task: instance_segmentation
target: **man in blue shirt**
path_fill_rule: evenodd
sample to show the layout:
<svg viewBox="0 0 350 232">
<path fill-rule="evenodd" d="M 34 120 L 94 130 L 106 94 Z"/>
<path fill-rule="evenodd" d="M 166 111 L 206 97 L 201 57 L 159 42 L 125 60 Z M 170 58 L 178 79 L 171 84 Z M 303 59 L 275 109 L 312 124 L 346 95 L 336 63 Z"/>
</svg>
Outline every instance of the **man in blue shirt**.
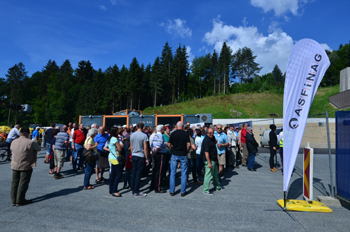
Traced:
<svg viewBox="0 0 350 232">
<path fill-rule="evenodd" d="M 226 165 L 226 157 L 225 152 L 226 154 L 226 148 L 229 144 L 229 141 L 227 136 L 222 130 L 222 126 L 223 125 L 219 124 L 217 126 L 217 131 L 215 131 L 214 135 L 216 140 L 218 141 L 216 145 L 218 154 L 219 173 L 220 174 L 222 174 L 223 170 L 223 165 Z"/>
<path fill-rule="evenodd" d="M 36 128 L 32 133 L 32 141 L 33 141 L 37 143 L 39 142 L 39 133 L 40 127 L 39 126 L 37 127 Z"/>
<path fill-rule="evenodd" d="M 108 167 L 108 156 L 106 157 L 102 157 L 101 154 L 102 150 L 109 138 L 109 135 L 105 133 L 105 127 L 101 126 L 99 129 L 99 133 L 95 136 L 94 141 L 96 143 L 98 143 L 97 149 L 98 153 L 98 159 L 96 165 L 95 172 L 96 170 L 96 183 L 99 183 L 105 180 L 103 177 L 103 173 L 104 173 L 106 167 Z M 101 174 L 99 178 L 99 175 L 99 167 L 101 170 Z"/>
</svg>

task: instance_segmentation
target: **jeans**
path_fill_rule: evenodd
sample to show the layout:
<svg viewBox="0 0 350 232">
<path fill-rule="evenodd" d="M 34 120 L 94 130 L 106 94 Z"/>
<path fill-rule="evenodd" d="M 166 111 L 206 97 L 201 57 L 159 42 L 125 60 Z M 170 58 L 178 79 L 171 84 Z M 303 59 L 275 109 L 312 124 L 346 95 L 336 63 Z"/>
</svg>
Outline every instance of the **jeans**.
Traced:
<svg viewBox="0 0 350 232">
<path fill-rule="evenodd" d="M 188 177 L 191 171 L 192 173 L 192 177 L 194 182 L 198 182 L 197 178 L 196 169 L 196 158 L 192 159 L 188 159 L 188 166 L 187 175 Z"/>
<path fill-rule="evenodd" d="M 140 181 L 141 179 L 143 169 L 145 165 L 145 159 L 144 157 L 132 156 L 132 167 L 131 186 L 131 190 L 134 194 L 135 195 L 139 194 Z"/>
<path fill-rule="evenodd" d="M 91 164 L 86 163 L 85 173 L 84 180 L 84 186 L 85 188 L 89 187 L 90 183 L 90 178 L 94 169 L 94 168 L 96 164 L 97 163 Z"/>
<path fill-rule="evenodd" d="M 131 180 L 131 175 L 132 169 L 126 169 L 125 173 L 124 186 L 125 187 L 130 186 L 131 182 L 130 184 Z"/>
<path fill-rule="evenodd" d="M 47 150 L 46 154 L 49 155 L 50 155 L 51 145 L 50 143 L 47 143 Z"/>
<path fill-rule="evenodd" d="M 203 184 L 203 192 L 209 192 L 209 188 L 211 179 L 213 178 L 213 182 L 216 189 L 221 189 L 220 183 L 219 180 L 217 162 L 215 161 L 211 161 L 212 167 L 213 168 L 209 168 L 208 163 L 207 161 L 204 162 L 205 166 L 205 174 Z"/>
<path fill-rule="evenodd" d="M 180 156 L 172 155 L 171 158 L 170 164 L 171 168 L 170 179 L 170 192 L 173 193 L 175 192 L 175 178 L 177 167 L 178 162 L 180 162 L 181 172 L 181 192 L 183 195 L 186 191 L 187 178 L 188 160 L 187 156 Z"/>
<path fill-rule="evenodd" d="M 83 162 L 84 158 L 82 154 L 83 150 L 83 146 L 79 144 L 75 143 L 75 150 L 74 150 L 72 155 L 73 159 L 73 170 L 74 170 L 78 169 L 76 168 L 77 162 L 78 157 L 79 157 L 79 161 L 78 168 L 81 167 L 83 167 Z"/>
<path fill-rule="evenodd" d="M 274 159 L 275 154 L 276 156 L 276 150 L 274 150 L 271 146 L 270 148 L 270 157 L 269 159 L 270 169 L 273 169 L 275 166 Z"/>
<path fill-rule="evenodd" d="M 249 155 L 247 168 L 250 169 L 254 169 L 255 158 L 255 154 L 251 153 Z"/>
<path fill-rule="evenodd" d="M 203 160 L 200 154 L 197 154 L 196 162 L 197 174 L 202 174 L 203 164 Z"/>
<path fill-rule="evenodd" d="M 10 148 L 11 144 L 13 140 L 14 139 L 8 139 L 10 138 L 6 139 L 7 144 L 8 142 L 8 147 L 9 153 L 13 153 L 12 152 Z"/>
<path fill-rule="evenodd" d="M 122 171 L 123 167 L 121 164 L 116 165 L 112 165 L 111 163 L 110 170 L 109 188 L 109 191 L 112 193 L 117 193 L 118 191 L 118 185 L 122 175 Z"/>
<path fill-rule="evenodd" d="M 72 154 L 72 152 L 69 147 L 67 147 L 66 158 L 69 159 Z M 70 142 L 69 143 L 71 148 L 72 143 Z"/>
</svg>

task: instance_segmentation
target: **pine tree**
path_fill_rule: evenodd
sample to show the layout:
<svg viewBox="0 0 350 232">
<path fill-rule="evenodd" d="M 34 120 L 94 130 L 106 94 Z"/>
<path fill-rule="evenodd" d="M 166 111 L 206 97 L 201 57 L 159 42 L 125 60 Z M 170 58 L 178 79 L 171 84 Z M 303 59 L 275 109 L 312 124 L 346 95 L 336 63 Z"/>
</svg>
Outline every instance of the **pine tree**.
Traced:
<svg viewBox="0 0 350 232">
<path fill-rule="evenodd" d="M 157 105 L 157 96 L 161 94 L 162 92 L 162 86 L 161 77 L 162 75 L 160 61 L 159 57 L 157 57 L 152 67 L 150 83 L 150 86 L 152 90 L 153 96 L 153 107 L 156 107 Z"/>
<path fill-rule="evenodd" d="M 220 53 L 219 62 L 219 70 L 220 74 L 219 75 L 223 77 L 223 93 L 226 94 L 229 82 L 229 75 L 231 60 L 232 55 L 232 51 L 230 47 L 224 42 Z M 220 87 L 220 83 L 219 81 L 219 85 Z M 219 88 L 219 92 L 220 94 L 220 90 Z"/>
<path fill-rule="evenodd" d="M 128 78 L 128 74 L 129 70 L 123 65 L 120 71 L 120 75 L 118 83 L 118 88 L 122 88 L 121 95 L 119 96 L 120 106 L 120 110 L 124 109 L 128 109 L 128 100 L 127 95 L 129 90 L 128 89 L 129 86 L 128 85 L 130 84 Z"/>
<path fill-rule="evenodd" d="M 16 64 L 7 71 L 9 72 L 5 75 L 7 78 L 7 97 L 10 102 L 16 105 L 22 104 L 23 99 L 21 95 L 21 91 L 24 84 L 25 77 L 26 79 L 27 77 L 27 71 L 25 71 L 25 67 L 23 63 L 21 62 L 17 64 Z M 10 123 L 10 119 L 11 109 L 9 109 L 8 125 Z M 17 115 L 18 111 L 16 109 L 15 118 L 15 125 L 17 122 Z"/>
<path fill-rule="evenodd" d="M 231 69 L 231 73 L 233 74 L 233 78 L 238 77 L 240 83 L 245 82 L 251 82 L 256 74 L 261 70 L 261 67 L 259 67 L 259 64 L 255 62 L 256 56 L 253 56 L 253 53 L 251 49 L 247 47 L 243 47 L 245 48 L 239 49 L 233 54 L 232 58 Z"/>
<path fill-rule="evenodd" d="M 283 75 L 277 64 L 276 64 L 273 69 L 272 74 L 274 75 L 274 79 L 276 84 L 282 84 L 283 80 Z"/>
<path fill-rule="evenodd" d="M 185 46 L 181 47 L 180 43 L 178 47 L 174 56 L 173 65 L 173 70 L 175 79 L 176 93 L 176 98 L 179 99 L 180 97 L 180 91 L 184 95 L 186 95 L 186 88 L 189 65 L 187 58 L 188 58 Z"/>
<path fill-rule="evenodd" d="M 144 100 L 145 104 L 143 108 L 149 107 L 152 104 L 149 102 L 152 102 L 152 94 L 151 87 L 150 85 L 152 72 L 151 71 L 152 67 L 151 64 L 148 64 L 145 69 L 144 74 L 144 83 L 145 87 Z"/>
<path fill-rule="evenodd" d="M 172 75 L 172 69 L 173 69 L 172 65 L 173 59 L 172 48 L 170 47 L 168 42 L 167 41 L 163 47 L 162 54 L 160 58 L 161 77 L 163 82 L 165 86 L 172 86 L 172 88 L 170 88 L 170 93 L 169 91 L 162 97 L 165 102 L 169 101 L 171 98 L 171 102 L 174 103 L 175 91 L 175 80 L 176 82 L 174 75 Z"/>
<path fill-rule="evenodd" d="M 211 57 L 211 70 L 213 81 L 213 95 L 215 95 L 216 91 L 216 84 L 218 76 L 218 55 L 215 49 L 214 50 L 214 51 Z"/>
<path fill-rule="evenodd" d="M 78 67 L 75 71 L 76 81 L 77 85 L 80 86 L 80 90 L 76 90 L 79 92 L 79 96 L 77 98 L 75 110 L 76 111 L 76 115 L 89 115 L 90 110 L 89 106 L 90 104 L 89 99 L 90 101 L 89 96 L 88 96 L 94 86 L 92 84 L 93 76 L 94 76 L 96 72 L 93 68 L 90 62 L 91 61 L 85 61 L 83 60 L 78 63 Z"/>
<path fill-rule="evenodd" d="M 128 109 L 134 109 L 135 97 L 137 89 L 136 88 L 139 83 L 138 82 L 140 79 L 141 72 L 139 64 L 136 58 L 137 57 L 134 57 L 130 65 L 129 71 L 128 74 L 128 84 L 126 89 L 128 90 L 129 96 L 130 108 Z"/>
</svg>

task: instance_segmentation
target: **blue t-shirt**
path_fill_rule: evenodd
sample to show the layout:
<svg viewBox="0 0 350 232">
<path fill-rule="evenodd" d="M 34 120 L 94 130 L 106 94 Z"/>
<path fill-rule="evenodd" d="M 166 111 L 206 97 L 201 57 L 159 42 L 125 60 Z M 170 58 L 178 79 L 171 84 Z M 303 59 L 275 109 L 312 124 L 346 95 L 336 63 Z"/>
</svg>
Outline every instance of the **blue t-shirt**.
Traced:
<svg viewBox="0 0 350 232">
<path fill-rule="evenodd" d="M 67 148 L 67 146 L 65 146 L 65 141 L 69 141 L 69 134 L 66 132 L 59 132 L 57 135 L 56 141 L 55 144 L 55 150 L 66 150 Z"/>
<path fill-rule="evenodd" d="M 32 134 L 32 138 L 36 138 L 36 136 L 39 141 L 39 131 L 38 130 L 34 130 Z"/>
<path fill-rule="evenodd" d="M 117 160 L 116 145 L 115 145 L 118 141 L 116 137 L 112 137 L 109 142 L 108 147 L 110 152 L 109 155 L 109 159 L 112 160 Z"/>
<path fill-rule="evenodd" d="M 99 133 L 95 136 L 94 141 L 96 143 L 98 143 L 97 150 L 99 152 L 101 152 L 102 151 L 104 146 L 108 140 L 109 139 L 109 135 L 105 133 L 103 136 Z"/>
<path fill-rule="evenodd" d="M 218 143 L 217 144 L 220 144 L 229 143 L 229 141 L 227 135 L 223 132 L 222 131 L 219 135 L 216 131 L 214 134 L 214 135 L 216 139 L 217 141 L 218 139 Z M 216 144 L 217 150 L 218 154 L 222 154 L 226 152 L 226 148 L 225 146 L 221 146 L 219 149 Z"/>
</svg>

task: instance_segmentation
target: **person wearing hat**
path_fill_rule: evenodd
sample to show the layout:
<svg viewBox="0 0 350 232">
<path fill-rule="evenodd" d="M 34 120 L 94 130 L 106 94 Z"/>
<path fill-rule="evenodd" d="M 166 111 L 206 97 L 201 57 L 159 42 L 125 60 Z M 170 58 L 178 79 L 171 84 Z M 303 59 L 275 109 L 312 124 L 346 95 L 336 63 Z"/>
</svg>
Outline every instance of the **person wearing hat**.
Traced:
<svg viewBox="0 0 350 232">
<path fill-rule="evenodd" d="M 12 157 L 11 165 L 12 173 L 11 198 L 12 202 L 12 206 L 20 206 L 29 204 L 33 201 L 30 200 L 26 200 L 25 195 L 28 189 L 33 169 L 36 165 L 37 157 L 37 152 L 41 150 L 41 147 L 36 143 L 28 138 L 30 132 L 28 127 L 23 127 L 20 132 L 20 138 L 16 139 L 11 143 Z"/>
</svg>

